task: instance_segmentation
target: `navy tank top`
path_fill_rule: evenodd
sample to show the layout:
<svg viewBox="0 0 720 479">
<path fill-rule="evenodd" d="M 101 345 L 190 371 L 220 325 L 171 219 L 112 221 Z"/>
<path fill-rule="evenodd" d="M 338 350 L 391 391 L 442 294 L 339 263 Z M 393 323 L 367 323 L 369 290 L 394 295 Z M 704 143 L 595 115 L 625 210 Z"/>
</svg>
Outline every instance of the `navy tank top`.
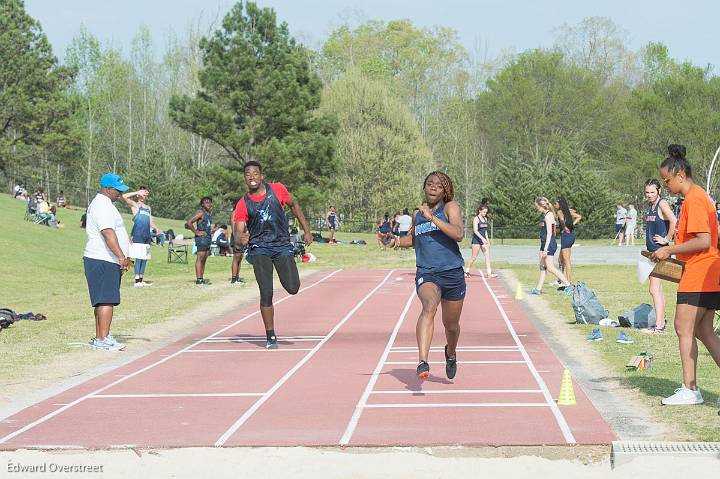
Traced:
<svg viewBox="0 0 720 479">
<path fill-rule="evenodd" d="M 669 228 L 669 221 L 661 219 L 659 209 L 660 199 L 646 211 L 646 246 L 648 251 L 653 252 L 665 245 L 658 244 L 654 239 L 654 235 L 666 236 Z"/>
<path fill-rule="evenodd" d="M 140 206 L 137 213 L 133 217 L 133 226 L 131 232 L 131 238 L 134 243 L 138 243 L 149 244 L 151 239 L 150 223 L 151 217 L 150 208 Z"/>
<path fill-rule="evenodd" d="M 464 261 L 458 243 L 446 235 L 435 225 L 424 217 L 421 213 L 417 212 L 415 218 L 414 238 L 417 272 L 422 273 L 442 272 L 463 267 Z M 444 211 L 445 203 L 441 202 L 432 215 L 448 223 L 448 219 Z"/>
<path fill-rule="evenodd" d="M 336 228 L 336 215 L 334 212 L 330 212 L 328 216 L 328 222 L 331 228 Z"/>
<path fill-rule="evenodd" d="M 383 222 L 379 228 L 379 232 L 382 233 L 390 233 L 391 231 L 391 225 L 390 221 L 383 221 Z"/>
<path fill-rule="evenodd" d="M 541 224 L 540 237 L 541 244 L 541 248 L 545 248 L 545 244 L 547 236 L 547 230 L 546 223 L 543 217 L 543 220 Z M 551 236 L 550 234 L 550 244 L 548 249 L 552 249 L 554 245 L 556 248 L 556 225 L 553 221 Z"/>
<path fill-rule="evenodd" d="M 254 248 L 260 246 L 267 247 L 286 246 L 290 245 L 289 224 L 282 205 L 269 184 L 263 183 L 266 190 L 266 195 L 261 201 L 257 202 L 252 199 L 249 194 L 244 195 L 244 199 L 248 214 L 248 219 L 247 226 L 249 234 L 249 247 Z"/>
<path fill-rule="evenodd" d="M 203 215 L 200 221 L 198 221 L 196 225 L 196 229 L 200 231 L 204 231 L 209 239 L 211 236 L 211 229 L 212 219 L 211 214 L 207 211 L 203 210 Z"/>
<path fill-rule="evenodd" d="M 489 238 L 488 237 L 488 223 L 487 219 L 483 219 L 479 217 L 478 218 L 478 233 L 479 231 L 481 237 L 485 239 Z"/>
</svg>

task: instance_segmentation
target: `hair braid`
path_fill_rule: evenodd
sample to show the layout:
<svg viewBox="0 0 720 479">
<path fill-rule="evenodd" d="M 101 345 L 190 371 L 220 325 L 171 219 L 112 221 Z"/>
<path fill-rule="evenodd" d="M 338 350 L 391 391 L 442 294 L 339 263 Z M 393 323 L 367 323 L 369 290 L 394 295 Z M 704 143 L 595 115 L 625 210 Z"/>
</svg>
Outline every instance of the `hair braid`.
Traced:
<svg viewBox="0 0 720 479">
<path fill-rule="evenodd" d="M 438 171 L 434 171 L 427 175 L 423 183 L 422 187 L 424 188 L 427 182 L 428 178 L 434 175 L 437 176 L 443 188 L 444 194 L 444 202 L 451 202 L 454 198 L 454 189 L 452 181 L 448 175 L 442 172 Z"/>
</svg>

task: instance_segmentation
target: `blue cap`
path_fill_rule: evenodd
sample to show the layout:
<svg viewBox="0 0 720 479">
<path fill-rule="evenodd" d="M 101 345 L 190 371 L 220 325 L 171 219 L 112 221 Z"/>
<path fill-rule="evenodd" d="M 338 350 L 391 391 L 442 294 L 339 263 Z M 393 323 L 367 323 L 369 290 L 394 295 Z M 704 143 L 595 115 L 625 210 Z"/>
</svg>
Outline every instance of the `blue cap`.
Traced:
<svg viewBox="0 0 720 479">
<path fill-rule="evenodd" d="M 127 191 L 130 188 L 126 185 L 125 185 L 121 177 L 114 173 L 106 173 L 101 177 L 100 182 L 100 187 L 106 187 L 115 189 L 121 192 Z"/>
</svg>

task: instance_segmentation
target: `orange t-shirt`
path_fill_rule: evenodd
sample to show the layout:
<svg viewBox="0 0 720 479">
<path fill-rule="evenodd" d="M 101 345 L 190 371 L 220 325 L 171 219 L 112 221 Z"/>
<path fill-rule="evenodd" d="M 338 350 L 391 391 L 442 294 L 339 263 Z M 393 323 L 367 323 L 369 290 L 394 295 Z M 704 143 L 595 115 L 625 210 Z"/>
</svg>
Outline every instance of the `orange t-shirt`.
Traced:
<svg viewBox="0 0 720 479">
<path fill-rule="evenodd" d="M 718 222 L 716 209 L 706 192 L 697 185 L 693 185 L 685 196 L 682 206 L 675 238 L 677 244 L 684 243 L 695 237 L 697 233 L 709 233 L 711 237 L 711 246 L 706 250 L 685 254 L 677 254 L 677 259 L 687 262 L 679 285 L 678 292 L 715 292 L 720 291 L 720 252 L 717 247 L 718 235 Z"/>
</svg>

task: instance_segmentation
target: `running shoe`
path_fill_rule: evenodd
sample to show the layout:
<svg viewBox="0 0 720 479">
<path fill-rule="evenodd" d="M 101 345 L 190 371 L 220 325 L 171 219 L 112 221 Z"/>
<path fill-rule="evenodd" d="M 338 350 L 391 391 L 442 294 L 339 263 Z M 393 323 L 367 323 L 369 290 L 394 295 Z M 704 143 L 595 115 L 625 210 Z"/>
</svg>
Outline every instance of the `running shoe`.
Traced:
<svg viewBox="0 0 720 479">
<path fill-rule="evenodd" d="M 534 295 L 541 295 L 542 293 L 542 291 L 535 288 L 534 288 L 529 291 L 529 294 Z"/>
<path fill-rule="evenodd" d="M 112 342 L 108 341 L 109 336 L 104 339 L 106 340 L 101 340 L 94 338 L 90 341 L 90 345 L 93 350 L 116 351 L 120 351 L 124 349 L 125 345 L 117 342 L 112 337 Z"/>
<path fill-rule="evenodd" d="M 270 340 L 267 341 L 266 345 L 266 349 L 278 349 L 277 337 L 276 336 L 272 336 Z"/>
<path fill-rule="evenodd" d="M 430 374 L 430 369 L 429 364 L 425 361 L 421 361 L 417 367 L 416 372 L 418 378 L 421 379 L 426 379 Z"/>
<path fill-rule="evenodd" d="M 196 279 L 195 285 L 207 285 L 208 283 L 203 279 Z"/>
<path fill-rule="evenodd" d="M 445 345 L 444 351 L 446 363 L 446 374 L 449 380 L 455 377 L 457 370 L 457 362 L 456 353 L 453 357 L 449 357 L 447 351 L 448 346 Z"/>
<path fill-rule="evenodd" d="M 233 278 L 231 281 L 231 285 L 239 286 L 243 286 L 247 283 L 246 282 L 244 279 L 240 278 Z"/>
<path fill-rule="evenodd" d="M 465 275 L 466 278 L 469 278 L 471 275 L 469 271 L 465 271 L 464 275 Z"/>
<path fill-rule="evenodd" d="M 592 332 L 585 338 L 589 341 L 601 341 L 604 339 L 599 328 L 596 328 L 592 330 Z"/>
<path fill-rule="evenodd" d="M 562 284 L 562 282 L 558 279 L 556 279 L 552 284 L 553 287 L 560 287 Z"/>
<path fill-rule="evenodd" d="M 623 331 L 621 331 L 618 336 L 616 340 L 617 343 L 626 344 L 630 344 L 634 343 L 634 341 L 632 337 L 628 335 Z"/>
<path fill-rule="evenodd" d="M 688 389 L 683 383 L 680 388 L 676 389 L 674 394 L 666 398 L 663 398 L 661 402 L 664 405 L 689 405 L 702 404 L 704 401 L 699 389 L 695 390 Z"/>
</svg>

